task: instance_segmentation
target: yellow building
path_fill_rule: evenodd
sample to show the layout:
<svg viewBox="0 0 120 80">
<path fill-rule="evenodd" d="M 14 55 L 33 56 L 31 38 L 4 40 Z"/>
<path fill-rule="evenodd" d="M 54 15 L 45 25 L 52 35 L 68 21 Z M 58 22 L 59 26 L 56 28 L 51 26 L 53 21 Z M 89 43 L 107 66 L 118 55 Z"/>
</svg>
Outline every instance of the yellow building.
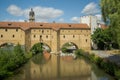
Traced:
<svg viewBox="0 0 120 80">
<path fill-rule="evenodd" d="M 50 47 L 52 52 L 56 52 L 59 51 L 62 46 L 66 43 L 70 42 L 74 43 L 77 47 L 86 50 L 90 50 L 91 47 L 90 42 L 91 37 L 90 36 L 90 29 L 87 24 L 78 24 L 62 23 L 45 23 L 35 22 L 33 11 L 29 14 L 30 18 L 30 22 L 0 22 L 0 45 L 2 45 L 6 43 L 11 43 L 18 44 L 18 43 L 25 46 L 26 50 L 29 51 L 31 47 L 35 44 L 40 42 L 41 41 L 46 44 Z M 32 14 L 32 18 L 31 16 Z"/>
</svg>

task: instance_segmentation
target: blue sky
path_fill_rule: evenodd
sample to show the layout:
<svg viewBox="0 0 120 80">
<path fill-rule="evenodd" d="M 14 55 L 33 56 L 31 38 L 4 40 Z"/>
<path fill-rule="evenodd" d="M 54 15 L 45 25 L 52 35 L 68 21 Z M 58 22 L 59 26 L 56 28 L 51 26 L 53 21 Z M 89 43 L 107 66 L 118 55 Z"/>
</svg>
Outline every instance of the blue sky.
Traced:
<svg viewBox="0 0 120 80">
<path fill-rule="evenodd" d="M 99 4 L 99 0 L 0 0 L 0 21 L 21 21 L 28 20 L 28 15 L 31 7 L 34 11 L 36 16 L 34 17 L 36 17 L 36 21 L 39 22 L 50 22 L 54 21 L 59 22 L 64 22 L 71 23 L 73 22 L 78 23 L 80 19 L 80 16 L 89 15 L 91 14 L 96 16 L 100 19 L 101 17 Z"/>
</svg>

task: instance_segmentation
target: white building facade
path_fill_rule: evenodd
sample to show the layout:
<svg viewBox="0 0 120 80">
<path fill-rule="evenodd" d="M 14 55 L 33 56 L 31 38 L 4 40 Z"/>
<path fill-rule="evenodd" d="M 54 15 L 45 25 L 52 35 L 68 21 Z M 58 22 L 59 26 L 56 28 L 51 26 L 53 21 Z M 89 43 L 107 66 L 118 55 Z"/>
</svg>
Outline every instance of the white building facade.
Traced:
<svg viewBox="0 0 120 80">
<path fill-rule="evenodd" d="M 96 29 L 97 28 L 98 28 L 97 20 L 98 21 L 96 16 L 88 15 L 90 16 L 84 16 L 80 17 L 80 23 L 86 23 L 91 29 L 91 34 L 93 34 L 93 33 Z"/>
</svg>

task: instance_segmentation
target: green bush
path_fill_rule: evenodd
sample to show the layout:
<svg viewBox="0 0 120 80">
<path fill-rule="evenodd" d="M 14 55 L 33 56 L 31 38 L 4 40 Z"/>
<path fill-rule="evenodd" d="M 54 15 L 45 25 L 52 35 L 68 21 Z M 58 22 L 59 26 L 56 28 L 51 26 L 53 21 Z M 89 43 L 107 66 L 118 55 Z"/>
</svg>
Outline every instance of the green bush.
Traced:
<svg viewBox="0 0 120 80">
<path fill-rule="evenodd" d="M 2 80 L 2 79 L 11 75 L 15 72 L 13 71 L 18 68 L 27 61 L 27 57 L 26 59 L 25 54 L 20 45 L 18 44 L 19 45 L 15 46 L 13 51 L 9 50 L 11 51 L 7 50 L 4 50 L 0 49 L 0 80 Z"/>
<path fill-rule="evenodd" d="M 32 53 L 33 54 L 43 53 L 43 43 L 38 43 L 34 45 L 30 50 Z"/>
<path fill-rule="evenodd" d="M 120 79 L 120 70 L 115 70 L 115 75 L 117 79 Z"/>
<path fill-rule="evenodd" d="M 84 52 L 82 49 L 79 49 L 75 51 L 75 55 L 78 57 L 79 57 L 83 56 Z"/>
</svg>

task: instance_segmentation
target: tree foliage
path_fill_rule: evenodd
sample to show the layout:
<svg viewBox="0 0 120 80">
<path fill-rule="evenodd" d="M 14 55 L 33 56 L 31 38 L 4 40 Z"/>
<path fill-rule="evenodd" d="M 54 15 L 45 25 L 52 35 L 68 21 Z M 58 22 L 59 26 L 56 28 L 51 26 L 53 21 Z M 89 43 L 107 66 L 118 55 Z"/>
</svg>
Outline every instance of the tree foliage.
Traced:
<svg viewBox="0 0 120 80">
<path fill-rule="evenodd" d="M 120 45 L 120 0 L 101 0 L 100 4 L 103 18 L 104 21 L 109 25 L 111 33 L 112 33 L 113 41 L 118 43 L 119 47 Z"/>
<path fill-rule="evenodd" d="M 101 50 L 106 49 L 111 49 L 113 43 L 112 40 L 112 35 L 109 29 L 104 29 L 104 30 L 100 28 L 96 29 L 96 30 L 92 36 L 92 39 L 95 44 L 97 44 L 98 48 L 99 49 L 103 49 Z"/>
<path fill-rule="evenodd" d="M 32 47 L 30 51 L 34 54 L 41 53 L 43 52 L 43 43 L 38 43 L 36 44 Z"/>
<path fill-rule="evenodd" d="M 0 80 L 2 80 L 4 78 L 13 74 L 14 70 L 18 68 L 27 61 L 27 57 L 26 59 L 25 54 L 21 47 L 21 45 L 17 44 L 19 45 L 15 46 L 13 51 L 12 51 L 8 49 L 7 50 L 5 49 L 1 49 L 0 47 Z M 8 48 L 7 46 L 6 48 Z"/>
</svg>

